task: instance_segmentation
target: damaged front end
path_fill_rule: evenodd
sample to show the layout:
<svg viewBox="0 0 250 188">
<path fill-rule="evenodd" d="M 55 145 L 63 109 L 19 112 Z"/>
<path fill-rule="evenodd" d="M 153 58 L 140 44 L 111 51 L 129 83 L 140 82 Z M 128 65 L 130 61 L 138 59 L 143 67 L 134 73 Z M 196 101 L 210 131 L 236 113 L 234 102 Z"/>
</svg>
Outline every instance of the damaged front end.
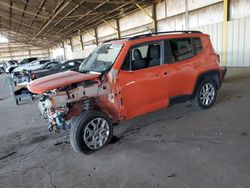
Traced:
<svg viewBox="0 0 250 188">
<path fill-rule="evenodd" d="M 86 110 L 91 110 L 99 108 L 96 102 L 97 98 L 100 96 L 108 95 L 110 92 L 108 82 L 102 81 L 98 78 L 101 74 L 82 74 L 77 72 L 69 71 L 71 72 L 62 73 L 55 75 L 46 77 L 46 84 L 44 84 L 42 79 L 37 80 L 32 82 L 28 85 L 29 90 L 37 93 L 41 93 L 42 95 L 39 100 L 38 106 L 43 117 L 48 120 L 49 124 L 49 131 L 57 132 L 70 128 L 70 124 L 73 117 L 79 115 Z M 62 77 L 64 81 L 61 82 Z"/>
</svg>

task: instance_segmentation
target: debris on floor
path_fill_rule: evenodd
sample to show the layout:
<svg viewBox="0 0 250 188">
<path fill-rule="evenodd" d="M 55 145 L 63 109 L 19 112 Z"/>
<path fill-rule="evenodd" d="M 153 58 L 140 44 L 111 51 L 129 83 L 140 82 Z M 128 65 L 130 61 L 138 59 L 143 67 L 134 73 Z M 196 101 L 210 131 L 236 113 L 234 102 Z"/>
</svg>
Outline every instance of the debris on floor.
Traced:
<svg viewBox="0 0 250 188">
<path fill-rule="evenodd" d="M 178 175 L 175 173 L 168 175 L 169 178 L 176 177 Z"/>
<path fill-rule="evenodd" d="M 241 132 L 241 135 L 244 136 L 248 136 L 248 133 L 244 132 Z"/>
<path fill-rule="evenodd" d="M 53 145 L 56 146 L 63 144 L 63 142 L 58 142 Z"/>
</svg>

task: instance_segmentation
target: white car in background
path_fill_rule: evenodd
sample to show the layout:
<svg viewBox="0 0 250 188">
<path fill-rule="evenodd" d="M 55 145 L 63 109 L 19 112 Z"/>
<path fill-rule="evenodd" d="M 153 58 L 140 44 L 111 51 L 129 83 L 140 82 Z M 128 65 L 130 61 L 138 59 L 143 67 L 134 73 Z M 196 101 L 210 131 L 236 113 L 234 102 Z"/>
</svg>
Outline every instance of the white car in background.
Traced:
<svg viewBox="0 0 250 188">
<path fill-rule="evenodd" d="M 11 60 L 4 63 L 4 71 L 7 73 L 12 73 L 12 72 L 18 65 L 17 66 L 17 61 L 13 60 Z"/>
<path fill-rule="evenodd" d="M 29 58 L 25 58 L 19 61 L 18 63 L 18 67 L 14 69 L 14 71 L 18 70 L 19 71 L 24 70 L 22 69 L 26 69 L 25 68 L 30 66 L 31 62 L 37 61 L 39 59 L 36 57 L 33 57 Z"/>
<path fill-rule="evenodd" d="M 32 71 L 38 70 L 47 69 L 47 70 L 51 68 L 60 62 L 48 60 L 40 60 L 31 63 L 32 65 L 27 67 L 17 68 L 12 72 L 12 76 L 11 76 L 14 82 L 14 85 L 19 84 L 17 83 L 29 82 L 32 76 Z M 37 64 L 40 63 L 42 64 Z"/>
<path fill-rule="evenodd" d="M 28 71 L 36 70 L 42 68 L 44 64 L 48 63 L 49 62 L 51 61 L 49 60 L 37 60 L 33 61 L 30 63 L 25 64 L 21 65 L 16 68 L 15 68 L 13 72 L 20 72 L 25 70 Z"/>
</svg>

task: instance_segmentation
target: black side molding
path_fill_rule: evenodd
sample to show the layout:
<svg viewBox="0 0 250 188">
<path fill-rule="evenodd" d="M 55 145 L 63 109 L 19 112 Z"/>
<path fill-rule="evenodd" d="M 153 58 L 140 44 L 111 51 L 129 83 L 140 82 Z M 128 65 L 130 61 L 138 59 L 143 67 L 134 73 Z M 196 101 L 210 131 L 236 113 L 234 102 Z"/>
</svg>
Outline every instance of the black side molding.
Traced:
<svg viewBox="0 0 250 188">
<path fill-rule="evenodd" d="M 171 97 L 170 96 L 169 102 L 169 106 L 173 106 L 172 105 L 180 103 L 184 103 L 191 99 L 191 95 L 187 94 L 188 95 L 179 95 Z"/>
</svg>

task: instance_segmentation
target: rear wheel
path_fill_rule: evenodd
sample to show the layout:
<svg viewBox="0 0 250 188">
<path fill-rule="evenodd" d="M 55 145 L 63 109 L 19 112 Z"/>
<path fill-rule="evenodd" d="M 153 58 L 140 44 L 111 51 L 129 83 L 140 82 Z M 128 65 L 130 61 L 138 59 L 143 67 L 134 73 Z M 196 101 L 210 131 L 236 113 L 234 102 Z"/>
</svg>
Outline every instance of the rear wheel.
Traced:
<svg viewBox="0 0 250 188">
<path fill-rule="evenodd" d="M 213 80 L 208 78 L 202 80 L 192 101 L 192 104 L 195 109 L 207 109 L 209 108 L 215 103 L 217 95 L 217 87 Z"/>
<path fill-rule="evenodd" d="M 113 128 L 112 123 L 109 117 L 103 113 L 99 111 L 95 111 L 91 110 L 89 111 L 85 111 L 79 116 L 72 120 L 72 122 L 70 132 L 70 141 L 73 148 L 76 152 L 81 152 L 87 154 L 93 152 L 102 148 L 110 142 L 113 132 Z"/>
</svg>

